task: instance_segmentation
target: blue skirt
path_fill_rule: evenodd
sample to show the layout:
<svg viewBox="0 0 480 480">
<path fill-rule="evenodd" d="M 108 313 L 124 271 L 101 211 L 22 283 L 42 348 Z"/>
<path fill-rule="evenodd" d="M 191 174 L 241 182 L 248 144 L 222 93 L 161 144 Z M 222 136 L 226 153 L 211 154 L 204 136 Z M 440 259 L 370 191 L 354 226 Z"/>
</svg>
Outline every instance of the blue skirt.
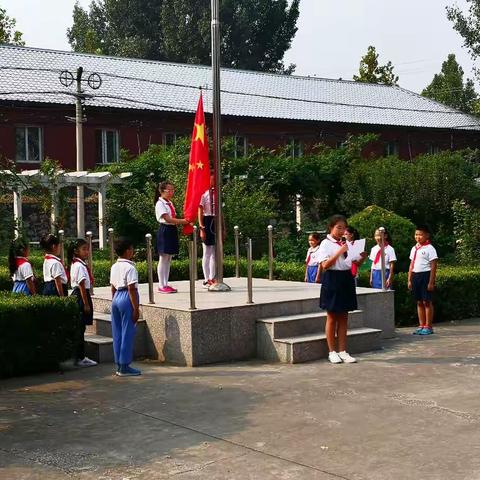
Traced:
<svg viewBox="0 0 480 480">
<path fill-rule="evenodd" d="M 54 280 L 50 280 L 52 281 L 45 282 L 44 285 L 42 294 L 46 296 L 59 296 Z M 66 284 L 62 284 L 64 296 L 68 295 L 68 288 Z"/>
<path fill-rule="evenodd" d="M 310 265 L 312 266 L 307 266 L 307 283 L 316 283 L 316 278 L 318 270 L 318 265 Z"/>
<path fill-rule="evenodd" d="M 13 293 L 17 293 L 27 295 L 31 295 L 31 294 L 26 281 L 24 280 L 22 281 L 15 281 L 13 287 Z"/>
<path fill-rule="evenodd" d="M 374 269 L 373 271 L 372 269 L 372 288 L 379 289 L 383 288 L 382 287 L 382 272 L 383 271 Z M 386 280 L 389 276 L 390 270 L 386 269 L 385 274 L 385 278 Z"/>
<path fill-rule="evenodd" d="M 350 270 L 325 270 L 322 275 L 322 283 L 320 295 L 320 307 L 328 312 L 341 313 L 352 311 L 358 309 L 354 277 L 353 277 Z"/>
<path fill-rule="evenodd" d="M 158 254 L 164 254 L 177 255 L 179 252 L 179 244 L 178 231 L 176 225 L 165 224 L 161 223 L 159 229 L 157 232 L 157 240 L 156 245 Z"/>
<path fill-rule="evenodd" d="M 204 221 L 206 238 L 204 242 L 203 243 L 207 246 L 211 246 L 215 245 L 216 233 L 215 229 L 216 227 L 215 220 L 215 216 L 204 216 Z"/>
<path fill-rule="evenodd" d="M 80 325 L 93 325 L 93 304 L 90 293 L 90 289 L 86 289 L 87 298 L 90 308 L 90 313 L 86 314 L 84 311 L 84 303 L 81 294 L 80 289 L 77 287 L 73 289 L 71 296 L 76 297 L 77 301 L 80 311 Z"/>
</svg>

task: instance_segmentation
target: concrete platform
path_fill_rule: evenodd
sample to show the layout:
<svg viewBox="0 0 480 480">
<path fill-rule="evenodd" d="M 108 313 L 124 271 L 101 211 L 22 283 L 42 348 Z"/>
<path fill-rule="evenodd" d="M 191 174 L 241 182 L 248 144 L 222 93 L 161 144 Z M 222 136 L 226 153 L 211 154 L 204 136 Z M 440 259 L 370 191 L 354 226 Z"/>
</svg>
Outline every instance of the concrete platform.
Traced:
<svg viewBox="0 0 480 480">
<path fill-rule="evenodd" d="M 166 365 L 146 361 L 136 363 L 144 375 L 134 378 L 114 377 L 112 364 L 94 367 L 0 381 L 0 480 L 399 480 L 480 480 L 480 413 L 478 408 L 480 393 L 480 321 L 435 326 L 435 335 L 424 338 L 411 335 L 411 329 L 397 331 L 396 339 L 384 340 L 384 350 L 357 356 L 360 363 L 352 365 L 332 365 L 325 361 L 293 365 L 253 361 L 206 366 L 193 369 Z"/>
<path fill-rule="evenodd" d="M 144 356 L 175 364 L 193 366 L 211 363 L 255 358 L 257 354 L 257 334 L 256 323 L 258 319 L 319 312 L 318 300 L 321 286 L 301 282 L 271 281 L 260 279 L 253 279 L 253 304 L 247 304 L 247 282 L 245 278 L 226 278 L 225 282 L 231 286 L 232 292 L 210 292 L 202 287 L 202 281 L 197 282 L 196 310 L 190 310 L 189 281 L 172 282 L 172 286 L 178 289 L 178 293 L 167 295 L 155 293 L 155 305 L 148 304 L 148 284 L 139 285 L 141 316 L 146 326 Z M 357 288 L 359 307 L 364 313 L 363 327 L 381 330 L 381 338 L 390 338 L 394 331 L 394 316 L 393 293 L 365 288 Z M 109 287 L 95 288 L 94 306 L 95 312 L 108 313 L 111 307 L 111 293 Z"/>
</svg>

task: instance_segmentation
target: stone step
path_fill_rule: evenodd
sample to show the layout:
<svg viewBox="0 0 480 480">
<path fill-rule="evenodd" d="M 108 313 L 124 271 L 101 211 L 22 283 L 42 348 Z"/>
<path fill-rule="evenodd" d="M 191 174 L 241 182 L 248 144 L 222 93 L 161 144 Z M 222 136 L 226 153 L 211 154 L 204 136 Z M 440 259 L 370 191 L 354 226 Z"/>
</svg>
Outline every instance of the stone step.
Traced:
<svg viewBox="0 0 480 480">
<path fill-rule="evenodd" d="M 85 337 L 85 344 L 86 356 L 100 363 L 110 363 L 114 361 L 113 346 L 113 339 L 110 337 L 93 334 L 87 334 L 86 332 Z"/>
<path fill-rule="evenodd" d="M 278 339 L 274 340 L 275 349 L 277 356 L 277 361 L 288 363 L 299 363 L 321 359 L 328 357 L 328 348 L 325 334 L 308 334 Z M 354 328 L 347 331 L 347 350 L 352 354 L 375 350 L 381 348 L 381 330 L 370 328 Z"/>
<path fill-rule="evenodd" d="M 324 332 L 327 314 L 324 310 L 315 312 L 261 319 L 257 320 L 257 323 L 262 323 L 266 325 L 272 339 L 297 336 L 312 333 L 317 333 Z M 364 327 L 363 320 L 363 310 L 356 310 L 349 313 L 349 319 L 348 323 L 350 329 Z"/>
</svg>

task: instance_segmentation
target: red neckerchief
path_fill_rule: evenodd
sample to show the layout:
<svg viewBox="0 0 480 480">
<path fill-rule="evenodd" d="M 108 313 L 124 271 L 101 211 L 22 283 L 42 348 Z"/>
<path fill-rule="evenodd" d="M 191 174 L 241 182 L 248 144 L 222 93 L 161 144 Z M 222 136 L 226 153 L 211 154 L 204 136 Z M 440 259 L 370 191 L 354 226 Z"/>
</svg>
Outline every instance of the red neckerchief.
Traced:
<svg viewBox="0 0 480 480">
<path fill-rule="evenodd" d="M 174 207 L 171 201 L 165 200 L 164 200 L 166 204 L 169 208 L 171 213 L 171 218 L 176 218 L 176 212 Z"/>
<path fill-rule="evenodd" d="M 335 240 L 331 235 L 327 235 L 327 239 L 333 243 L 337 244 L 337 245 L 341 246 L 345 245 L 340 241 L 342 240 Z M 343 255 L 345 259 L 348 255 L 345 251 Z"/>
<path fill-rule="evenodd" d="M 69 279 L 69 273 L 64 264 L 58 257 L 49 254 L 45 254 L 44 259 L 47 260 L 54 260 L 60 263 L 62 266 L 64 270 L 64 271 L 68 281 Z"/>
<path fill-rule="evenodd" d="M 93 286 L 94 282 L 94 278 L 92 273 L 88 265 L 83 260 L 76 257 L 74 257 L 72 261 L 72 265 L 75 263 L 79 263 L 83 264 L 86 268 L 89 277 L 90 283 L 90 285 Z"/>
<path fill-rule="evenodd" d="M 426 240 L 423 244 L 419 244 L 415 245 L 415 249 L 414 256 L 411 263 L 411 266 L 413 269 L 417 255 L 418 250 L 419 250 L 423 247 L 428 245 L 431 243 L 430 240 Z"/>
<path fill-rule="evenodd" d="M 310 251 L 310 249 L 309 249 L 306 261 L 306 262 L 307 267 L 311 258 L 312 253 L 316 252 L 319 248 L 319 245 L 316 245 L 318 246 L 314 249 Z"/>
<path fill-rule="evenodd" d="M 28 259 L 24 257 L 16 257 L 15 260 L 16 265 L 17 269 L 22 265 L 26 263 L 30 263 Z"/>
<path fill-rule="evenodd" d="M 373 263 L 375 265 L 380 261 L 381 257 L 381 252 L 382 250 L 380 244 L 379 246 L 379 250 L 377 252 L 374 260 Z M 389 246 L 389 243 L 387 242 L 384 243 L 385 248 Z"/>
</svg>

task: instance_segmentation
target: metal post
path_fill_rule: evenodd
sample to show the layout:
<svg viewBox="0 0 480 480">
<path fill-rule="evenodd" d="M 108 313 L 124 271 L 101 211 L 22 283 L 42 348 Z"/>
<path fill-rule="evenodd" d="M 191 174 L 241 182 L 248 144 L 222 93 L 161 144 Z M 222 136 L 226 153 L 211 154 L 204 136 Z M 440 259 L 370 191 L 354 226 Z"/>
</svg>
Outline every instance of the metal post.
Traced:
<svg viewBox="0 0 480 480">
<path fill-rule="evenodd" d="M 105 212 L 106 190 L 106 185 L 101 185 L 98 190 L 98 221 L 99 243 L 99 248 L 104 250 L 105 246 L 106 229 L 105 220 Z"/>
<path fill-rule="evenodd" d="M 382 286 L 382 290 L 386 290 L 386 274 L 385 253 L 385 228 L 380 226 L 379 230 L 381 235 L 381 243 L 380 247 L 381 251 L 381 268 Z"/>
<path fill-rule="evenodd" d="M 235 274 L 236 278 L 240 278 L 240 257 L 239 238 L 240 234 L 238 226 L 234 226 L 234 231 L 235 251 Z"/>
<path fill-rule="evenodd" d="M 247 304 L 253 304 L 253 271 L 252 250 L 252 242 L 251 238 L 248 238 L 247 243 Z"/>
<path fill-rule="evenodd" d="M 219 0 L 211 0 L 212 19 L 211 20 L 211 35 L 212 39 L 211 52 L 212 61 L 213 105 L 213 149 L 215 184 L 215 194 L 216 242 L 216 267 L 215 284 L 210 287 L 209 290 L 216 291 L 229 291 L 230 287 L 223 282 L 223 222 L 222 189 L 221 152 L 221 109 L 220 86 L 220 29 Z"/>
<path fill-rule="evenodd" d="M 195 224 L 193 227 L 193 233 L 192 237 L 193 243 L 193 251 L 194 263 L 193 261 L 194 269 L 194 281 L 197 281 L 198 279 L 198 238 L 197 234 L 198 228 Z"/>
<path fill-rule="evenodd" d="M 93 251 L 92 232 L 87 230 L 86 234 L 89 250 L 88 261 L 88 265 L 90 270 L 93 276 Z M 93 296 L 93 293 L 94 287 L 92 283 L 90 290 L 90 292 Z"/>
<path fill-rule="evenodd" d="M 195 268 L 196 258 L 194 255 L 196 249 L 195 245 L 195 240 L 191 239 L 193 240 L 189 240 L 188 246 L 189 254 L 189 258 L 190 262 L 189 267 L 190 292 L 190 310 L 196 310 L 195 283 Z"/>
<path fill-rule="evenodd" d="M 269 266 L 269 280 L 273 282 L 273 260 L 274 262 L 273 255 L 273 226 L 269 224 L 267 228 L 268 232 L 268 250 L 269 256 L 268 260 Z"/>
<path fill-rule="evenodd" d="M 154 299 L 153 278 L 153 269 L 152 246 L 152 242 L 151 244 L 152 236 L 149 232 L 145 236 L 146 240 L 147 258 L 148 285 L 149 287 L 149 304 L 155 304 Z"/>
<path fill-rule="evenodd" d="M 108 231 L 108 241 L 110 249 L 110 260 L 112 266 L 114 262 L 114 230 L 113 228 L 109 228 Z"/>
<path fill-rule="evenodd" d="M 63 264 L 65 264 L 65 260 L 64 241 L 64 230 L 59 230 L 58 232 L 60 244 L 60 257 Z"/>
<path fill-rule="evenodd" d="M 81 84 L 82 80 L 83 68 L 79 67 L 77 70 L 76 83 L 77 86 L 76 91 L 76 171 L 83 171 L 83 128 L 82 97 L 82 89 Z M 84 193 L 84 186 L 77 186 L 77 237 L 81 238 L 85 230 Z"/>
<path fill-rule="evenodd" d="M 13 191 L 13 197 L 14 219 L 14 237 L 15 239 L 21 236 L 22 232 L 22 188 L 18 188 Z"/>
</svg>

